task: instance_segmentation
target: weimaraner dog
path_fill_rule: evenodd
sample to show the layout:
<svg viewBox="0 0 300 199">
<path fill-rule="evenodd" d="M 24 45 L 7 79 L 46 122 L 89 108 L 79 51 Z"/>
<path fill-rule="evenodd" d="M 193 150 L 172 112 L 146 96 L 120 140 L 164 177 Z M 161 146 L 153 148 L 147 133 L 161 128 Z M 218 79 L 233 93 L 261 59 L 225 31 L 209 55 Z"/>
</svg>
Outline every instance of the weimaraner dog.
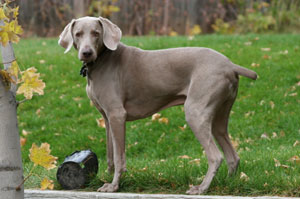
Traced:
<svg viewBox="0 0 300 199">
<path fill-rule="evenodd" d="M 239 75 L 253 79 L 257 79 L 257 73 L 234 64 L 225 56 L 209 48 L 190 47 L 148 51 L 126 45 L 120 42 L 122 33 L 118 27 L 106 18 L 84 17 L 72 21 L 66 26 L 60 36 L 59 44 L 66 49 L 65 54 L 73 45 L 78 52 L 78 57 L 85 65 L 86 70 L 82 72 L 87 75 L 87 82 L 86 91 L 88 96 L 105 119 L 107 139 L 107 156 L 108 168 L 110 172 L 114 170 L 114 177 L 112 183 L 106 183 L 97 191 L 106 192 L 113 192 L 118 191 L 121 174 L 126 171 L 125 150 L 125 122 L 148 117 L 157 112 L 172 106 L 184 105 L 185 117 L 188 124 L 204 149 L 206 153 L 209 165 L 207 173 L 201 185 L 191 187 L 186 193 L 191 194 L 202 194 L 208 189 L 223 159 L 222 154 L 215 143 L 214 137 L 223 151 L 227 161 L 229 174 L 235 173 L 239 164 L 239 158 L 231 143 L 227 129 L 230 111 L 237 95 Z"/>
</svg>

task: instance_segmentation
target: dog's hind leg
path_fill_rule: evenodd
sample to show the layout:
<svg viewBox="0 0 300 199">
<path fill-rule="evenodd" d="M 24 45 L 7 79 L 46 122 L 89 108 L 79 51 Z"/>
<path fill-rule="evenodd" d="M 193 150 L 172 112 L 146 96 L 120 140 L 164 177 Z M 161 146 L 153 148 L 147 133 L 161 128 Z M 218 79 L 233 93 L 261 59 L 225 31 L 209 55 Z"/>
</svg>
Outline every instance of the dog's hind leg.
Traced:
<svg viewBox="0 0 300 199">
<path fill-rule="evenodd" d="M 234 99 L 229 99 L 231 100 L 226 101 L 222 107 L 221 106 L 218 112 L 217 112 L 213 121 L 212 130 L 214 136 L 217 141 L 222 149 L 226 158 L 227 163 L 228 167 L 228 171 L 229 175 L 231 175 L 235 173 L 239 165 L 239 161 L 240 159 L 233 146 L 230 140 L 228 133 L 228 122 L 231 109 L 234 102 Z"/>
<path fill-rule="evenodd" d="M 203 147 L 206 153 L 209 165 L 208 170 L 202 183 L 198 186 L 194 186 L 186 192 L 189 194 L 201 194 L 207 191 L 223 160 L 222 154 L 214 141 L 212 131 L 212 124 L 216 110 L 223 101 L 224 97 L 224 85 L 222 79 L 217 81 L 210 81 L 205 85 L 191 85 L 187 99 L 185 105 L 184 104 L 187 123 L 188 123 L 195 135 Z"/>
</svg>

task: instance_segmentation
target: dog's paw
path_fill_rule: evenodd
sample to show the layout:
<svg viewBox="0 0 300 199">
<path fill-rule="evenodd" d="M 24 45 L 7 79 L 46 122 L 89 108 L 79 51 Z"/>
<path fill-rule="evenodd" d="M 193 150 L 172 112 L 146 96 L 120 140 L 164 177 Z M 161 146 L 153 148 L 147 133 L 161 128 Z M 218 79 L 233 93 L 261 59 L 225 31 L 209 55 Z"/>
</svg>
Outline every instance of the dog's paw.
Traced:
<svg viewBox="0 0 300 199">
<path fill-rule="evenodd" d="M 108 183 L 106 183 L 96 191 L 101 192 L 116 192 L 118 190 L 119 186 L 114 184 Z"/>
<path fill-rule="evenodd" d="M 197 195 L 205 193 L 207 189 L 205 189 L 202 187 L 200 186 L 202 185 L 197 185 L 199 186 L 194 186 L 189 189 L 186 193 L 186 194 L 193 195 Z"/>
</svg>

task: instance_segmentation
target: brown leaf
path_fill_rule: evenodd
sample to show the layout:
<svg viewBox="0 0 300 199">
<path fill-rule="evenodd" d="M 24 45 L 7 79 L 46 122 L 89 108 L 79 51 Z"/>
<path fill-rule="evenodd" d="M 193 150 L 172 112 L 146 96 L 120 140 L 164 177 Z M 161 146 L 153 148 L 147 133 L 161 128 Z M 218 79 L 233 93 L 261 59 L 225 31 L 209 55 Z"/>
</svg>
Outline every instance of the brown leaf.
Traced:
<svg viewBox="0 0 300 199">
<path fill-rule="evenodd" d="M 187 125 L 186 124 L 183 126 L 179 126 L 179 128 L 183 131 L 186 129 Z"/>
<path fill-rule="evenodd" d="M 31 132 L 29 132 L 23 129 L 22 131 L 22 135 L 26 137 L 28 134 L 31 134 Z"/>
<path fill-rule="evenodd" d="M 199 165 L 200 163 L 200 159 L 195 159 L 191 160 L 187 163 L 191 164 L 195 164 Z"/>
<path fill-rule="evenodd" d="M 96 119 L 97 125 L 102 128 L 106 128 L 105 122 L 104 118 L 98 118 L 100 119 Z"/>
<path fill-rule="evenodd" d="M 249 179 L 249 177 L 243 172 L 241 172 L 240 175 L 240 179 L 246 181 L 250 180 Z"/>
<path fill-rule="evenodd" d="M 295 163 L 300 164 L 300 160 L 299 156 L 296 155 L 292 157 L 287 161 Z"/>
<path fill-rule="evenodd" d="M 20 137 L 20 144 L 22 148 L 26 143 L 27 139 L 22 137 Z"/>
<path fill-rule="evenodd" d="M 269 103 L 271 107 L 271 109 L 274 109 L 275 105 L 276 104 L 272 101 L 269 102 Z"/>
<path fill-rule="evenodd" d="M 263 59 L 271 59 L 271 56 L 270 56 L 266 54 L 263 56 Z"/>
<path fill-rule="evenodd" d="M 279 162 L 280 161 L 274 158 L 273 159 L 275 163 L 275 167 L 280 167 L 281 165 L 281 163 Z"/>
<path fill-rule="evenodd" d="M 152 115 L 152 121 L 154 121 L 158 120 L 161 116 L 161 114 L 157 113 L 156 113 Z"/>
<path fill-rule="evenodd" d="M 181 155 L 183 156 L 178 156 L 178 158 L 183 159 L 190 159 L 192 158 L 187 155 Z"/>
<path fill-rule="evenodd" d="M 271 48 L 261 48 L 261 51 L 263 51 L 267 52 L 271 50 Z"/>
<path fill-rule="evenodd" d="M 73 100 L 77 102 L 82 100 L 82 98 L 80 97 L 74 97 Z"/>
<path fill-rule="evenodd" d="M 168 124 L 169 122 L 168 118 L 162 117 L 164 118 L 160 118 L 158 119 L 159 123 L 161 123 Z"/>
<path fill-rule="evenodd" d="M 300 144 L 300 143 L 297 139 L 293 145 L 293 147 L 295 147 Z"/>
</svg>

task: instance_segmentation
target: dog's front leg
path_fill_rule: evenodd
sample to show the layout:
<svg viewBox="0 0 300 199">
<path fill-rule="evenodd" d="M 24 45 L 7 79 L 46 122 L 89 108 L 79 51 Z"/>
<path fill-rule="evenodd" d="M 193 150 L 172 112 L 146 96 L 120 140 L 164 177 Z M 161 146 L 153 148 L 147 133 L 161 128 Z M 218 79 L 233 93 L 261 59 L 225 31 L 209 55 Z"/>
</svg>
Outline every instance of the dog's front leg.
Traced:
<svg viewBox="0 0 300 199">
<path fill-rule="evenodd" d="M 120 178 L 123 172 L 126 171 L 125 149 L 125 131 L 126 111 L 123 109 L 118 109 L 108 113 L 107 115 L 109 126 L 109 134 L 110 134 L 113 146 L 113 156 L 115 169 L 114 170 L 114 177 L 112 183 L 105 183 L 102 187 L 98 189 L 98 191 L 103 192 L 113 192 L 118 191 Z"/>
<path fill-rule="evenodd" d="M 111 137 L 109 122 L 104 112 L 102 114 L 105 122 L 106 132 L 106 153 L 107 159 L 108 169 L 107 169 L 110 174 L 112 174 L 114 170 L 114 165 L 113 154 L 113 150 L 112 135 Z"/>
</svg>

